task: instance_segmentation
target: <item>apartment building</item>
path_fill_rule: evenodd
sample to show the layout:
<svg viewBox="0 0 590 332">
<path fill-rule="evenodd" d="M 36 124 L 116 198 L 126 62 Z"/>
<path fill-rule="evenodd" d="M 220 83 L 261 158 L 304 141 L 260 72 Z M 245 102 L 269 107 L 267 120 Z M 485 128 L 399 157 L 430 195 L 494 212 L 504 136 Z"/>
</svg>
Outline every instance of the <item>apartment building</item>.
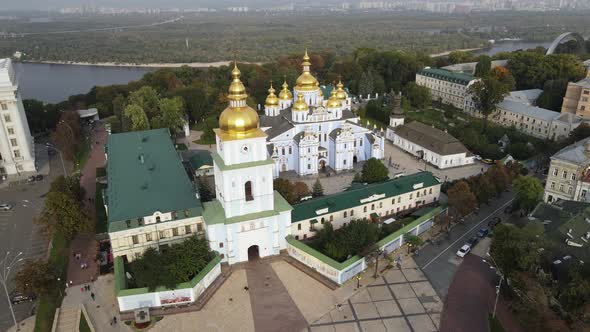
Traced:
<svg viewBox="0 0 590 332">
<path fill-rule="evenodd" d="M 559 200 L 581 201 L 590 202 L 590 196 L 588 192 L 590 188 L 590 137 L 564 148 L 552 156 L 544 193 L 544 201 L 550 203 Z"/>
</svg>

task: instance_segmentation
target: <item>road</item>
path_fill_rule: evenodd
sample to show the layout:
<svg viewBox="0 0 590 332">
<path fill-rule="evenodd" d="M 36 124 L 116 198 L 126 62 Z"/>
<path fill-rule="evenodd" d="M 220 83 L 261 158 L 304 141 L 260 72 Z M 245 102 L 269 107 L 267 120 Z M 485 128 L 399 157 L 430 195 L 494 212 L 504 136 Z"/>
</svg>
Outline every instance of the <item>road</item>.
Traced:
<svg viewBox="0 0 590 332">
<path fill-rule="evenodd" d="M 440 297 L 444 300 L 448 292 L 448 289 L 462 261 L 456 254 L 457 250 L 472 236 L 475 235 L 480 228 L 487 227 L 488 222 L 497 216 L 505 219 L 503 210 L 513 202 L 513 192 L 504 192 L 500 198 L 490 202 L 490 205 L 483 205 L 480 209 L 478 215 L 473 215 L 465 219 L 464 223 L 456 225 L 450 232 L 448 237 L 443 235 L 437 245 L 431 244 L 424 247 L 419 251 L 419 256 L 415 256 L 414 259 L 418 265 L 423 271 L 428 278 Z"/>
<path fill-rule="evenodd" d="M 22 257 L 36 259 L 45 257 L 49 240 L 38 234 L 38 227 L 33 220 L 42 209 L 43 201 L 43 195 L 47 193 L 52 179 L 64 173 L 58 155 L 53 155 L 50 161 L 50 175 L 45 177 L 43 181 L 32 184 L 27 184 L 0 190 L 0 203 L 12 203 L 15 207 L 10 211 L 0 212 L 0 261 L 8 251 L 14 253 L 23 252 Z M 4 331 L 14 325 L 4 290 L 0 291 L 0 331 Z M 28 317 L 33 307 L 33 302 L 14 305 L 16 317 L 18 321 Z M 9 291 L 14 287 L 11 281 L 8 285 Z M 14 277 L 15 272 L 13 270 L 9 276 Z"/>
</svg>

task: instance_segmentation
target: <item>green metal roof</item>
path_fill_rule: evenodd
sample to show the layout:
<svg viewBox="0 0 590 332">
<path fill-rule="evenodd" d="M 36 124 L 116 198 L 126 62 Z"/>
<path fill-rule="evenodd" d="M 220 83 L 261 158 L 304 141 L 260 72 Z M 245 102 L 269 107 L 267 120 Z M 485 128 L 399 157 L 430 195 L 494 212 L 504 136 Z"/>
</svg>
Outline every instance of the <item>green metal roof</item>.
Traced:
<svg viewBox="0 0 590 332">
<path fill-rule="evenodd" d="M 107 167 L 108 180 L 107 197 L 109 232 L 140 226 L 137 222 L 138 218 L 151 215 L 157 211 L 164 212 L 181 212 L 188 211 L 191 217 L 203 214 L 200 200 L 196 198 L 196 191 L 183 166 L 180 158 L 172 143 L 168 129 L 151 130 L 108 135 L 107 146 L 108 150 Z M 128 227 L 126 220 L 130 220 Z"/>
<path fill-rule="evenodd" d="M 209 151 L 205 150 L 198 150 L 194 151 L 190 151 L 193 153 L 189 159 L 190 166 L 194 168 L 193 169 L 197 170 L 204 166 L 213 166 L 213 160 Z"/>
<path fill-rule="evenodd" d="M 204 205 L 203 219 L 207 225 L 224 224 L 229 224 L 264 218 L 278 215 L 281 212 L 288 211 L 292 209 L 291 205 L 276 191 L 274 193 L 274 208 L 275 209 L 228 218 L 225 217 L 225 212 L 221 204 L 217 199 L 210 202 L 205 202 Z"/>
<path fill-rule="evenodd" d="M 464 85 L 468 85 L 470 81 L 471 81 L 477 78 L 468 74 L 452 72 L 447 70 L 435 68 L 426 68 L 419 71 L 418 74 L 425 76 L 434 78 L 450 82 Z"/>
<path fill-rule="evenodd" d="M 423 183 L 423 188 L 427 188 L 441 183 L 429 172 L 420 172 L 395 179 L 391 179 L 383 182 L 365 185 L 356 185 L 347 191 L 306 201 L 293 206 L 292 217 L 292 222 L 297 222 L 327 214 L 349 209 L 353 206 L 362 204 L 360 201 L 373 195 L 385 194 L 385 197 L 381 198 L 391 197 L 417 190 L 412 187 L 416 184 Z M 316 210 L 328 209 L 326 213 L 317 214 Z"/>
</svg>

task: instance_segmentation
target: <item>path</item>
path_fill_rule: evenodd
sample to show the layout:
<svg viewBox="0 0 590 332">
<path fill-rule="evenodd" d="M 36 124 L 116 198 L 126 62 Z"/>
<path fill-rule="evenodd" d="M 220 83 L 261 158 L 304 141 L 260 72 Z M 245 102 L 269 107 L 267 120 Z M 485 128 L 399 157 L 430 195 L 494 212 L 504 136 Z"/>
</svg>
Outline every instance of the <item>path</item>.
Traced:
<svg viewBox="0 0 590 332">
<path fill-rule="evenodd" d="M 92 132 L 91 147 L 90 154 L 81 173 L 80 184 L 84 188 L 86 193 L 85 206 L 90 218 L 90 227 L 87 232 L 79 234 L 71 241 L 70 246 L 68 270 L 68 281 L 71 281 L 72 285 L 78 285 L 89 282 L 97 278 L 99 271 L 98 265 L 95 261 L 98 250 L 98 244 L 95 239 L 94 225 L 95 214 L 94 201 L 96 185 L 96 167 L 103 166 L 105 162 L 105 158 L 104 147 L 107 135 L 104 127 L 100 121 Z M 84 263 L 87 264 L 87 268 L 82 269 L 80 265 Z M 76 253 L 81 255 L 80 259 L 75 258 Z M 92 198 L 92 201 L 87 200 Z"/>
<path fill-rule="evenodd" d="M 248 284 L 255 328 L 257 332 L 274 331 L 300 331 L 307 327 L 307 322 L 290 296 L 287 290 L 271 266 L 270 261 L 262 260 L 258 260 L 250 263 L 246 267 L 246 273 Z"/>
</svg>

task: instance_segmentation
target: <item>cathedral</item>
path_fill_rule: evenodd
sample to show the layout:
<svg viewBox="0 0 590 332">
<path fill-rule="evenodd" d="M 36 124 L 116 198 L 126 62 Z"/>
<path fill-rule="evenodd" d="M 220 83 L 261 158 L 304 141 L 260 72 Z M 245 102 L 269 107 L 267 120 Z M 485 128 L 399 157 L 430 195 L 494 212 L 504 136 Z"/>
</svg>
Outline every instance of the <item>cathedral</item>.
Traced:
<svg viewBox="0 0 590 332">
<path fill-rule="evenodd" d="M 266 133 L 268 153 L 273 162 L 273 176 L 277 178 L 282 171 L 294 171 L 299 175 L 314 175 L 324 171 L 333 171 L 337 172 L 352 169 L 355 163 L 372 158 L 382 159 L 384 155 L 384 134 L 375 129 L 363 126 L 351 109 L 352 99 L 344 89 L 341 81 L 335 87 L 320 86 L 319 82 L 311 73 L 310 58 L 306 50 L 302 64 L 302 71 L 291 93 L 285 80 L 277 97 L 272 83 L 264 107 L 264 115 L 260 117 L 260 128 Z"/>
</svg>

